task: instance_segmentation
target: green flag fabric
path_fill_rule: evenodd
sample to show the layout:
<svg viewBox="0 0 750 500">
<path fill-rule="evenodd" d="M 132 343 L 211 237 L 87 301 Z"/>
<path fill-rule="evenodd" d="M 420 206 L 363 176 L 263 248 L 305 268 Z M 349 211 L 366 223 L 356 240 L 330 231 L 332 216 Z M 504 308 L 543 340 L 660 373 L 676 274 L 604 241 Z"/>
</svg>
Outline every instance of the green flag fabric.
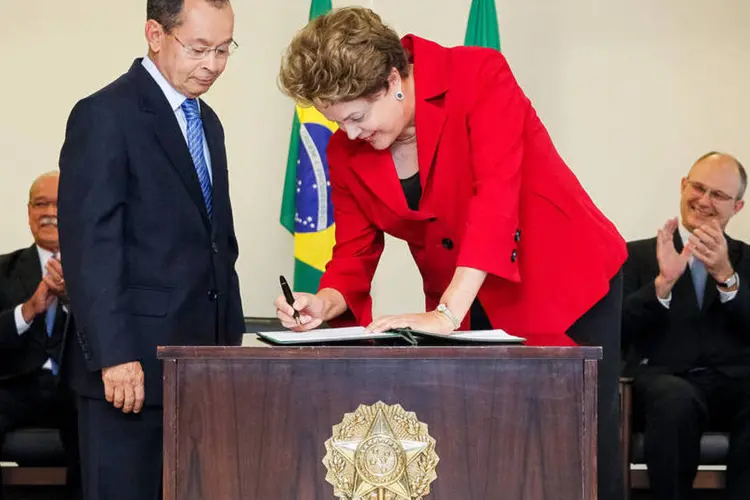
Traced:
<svg viewBox="0 0 750 500">
<path fill-rule="evenodd" d="M 500 39 L 497 14 L 494 0 L 472 0 L 465 38 L 464 45 L 469 46 L 479 46 L 501 50 Z"/>
</svg>

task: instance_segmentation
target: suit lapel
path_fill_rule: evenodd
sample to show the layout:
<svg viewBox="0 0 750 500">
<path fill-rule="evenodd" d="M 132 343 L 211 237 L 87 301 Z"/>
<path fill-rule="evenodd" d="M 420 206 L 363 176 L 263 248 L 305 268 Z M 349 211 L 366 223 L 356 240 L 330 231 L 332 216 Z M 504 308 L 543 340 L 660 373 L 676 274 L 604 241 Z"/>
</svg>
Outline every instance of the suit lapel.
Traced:
<svg viewBox="0 0 750 500">
<path fill-rule="evenodd" d="M 424 189 L 435 160 L 438 147 L 447 116 L 445 109 L 445 95 L 449 88 L 449 79 L 451 62 L 449 50 L 439 45 L 412 35 L 407 35 L 402 40 L 402 44 L 409 55 L 413 64 L 416 106 L 415 115 L 415 124 L 417 132 L 418 155 L 421 182 Z"/>
<path fill-rule="evenodd" d="M 711 306 L 713 301 L 717 298 L 719 293 L 717 287 L 717 283 L 713 277 L 709 273 L 707 276 L 704 292 L 703 301 L 703 309 L 707 309 Z"/>
<path fill-rule="evenodd" d="M 424 187 L 434 164 L 437 150 L 446 119 L 446 114 L 443 105 L 445 99 L 441 96 L 433 99 L 422 101 L 418 101 L 415 122 L 418 131 L 417 138 L 418 158 L 421 182 L 424 189 Z"/>
<path fill-rule="evenodd" d="M 420 173 L 423 189 L 434 163 L 439 142 L 446 120 L 446 114 L 444 106 L 445 96 L 448 86 L 446 75 L 450 74 L 448 52 L 443 48 L 412 36 L 406 45 L 412 45 L 407 49 L 411 53 L 414 64 L 415 100 L 416 100 L 415 123 L 417 135 L 418 160 Z"/>
<path fill-rule="evenodd" d="M 166 97 L 159 86 L 142 66 L 140 60 L 136 60 L 130 70 L 136 80 L 141 99 L 141 109 L 145 112 L 153 115 L 154 132 L 161 146 L 169 160 L 188 192 L 191 198 L 196 204 L 206 225 L 211 226 L 200 187 L 200 183 L 184 137 L 177 121 L 174 111 L 170 106 Z"/>
<path fill-rule="evenodd" d="M 401 218 L 411 220 L 426 220 L 434 216 L 426 211 L 413 211 L 409 209 L 389 150 L 378 151 L 374 149 L 367 143 L 363 141 L 359 141 L 352 147 L 353 153 L 349 155 L 350 164 L 355 175 L 359 177 L 365 187 L 369 190 L 384 204 Z"/>
<path fill-rule="evenodd" d="M 216 116 L 205 103 L 201 100 L 201 117 L 211 158 L 212 182 L 212 197 L 214 205 L 213 216 L 216 224 L 217 210 L 217 202 L 226 199 L 225 195 L 221 192 L 227 183 L 225 177 L 227 170 L 227 161 L 225 149 L 222 137 L 221 126 Z M 218 212 L 222 213 L 220 209 Z"/>
<path fill-rule="evenodd" d="M 409 210 L 402 192 L 400 184 L 389 149 L 381 151 L 373 149 L 368 143 L 359 140 L 354 146 L 354 152 L 349 158 L 351 162 L 352 170 L 362 181 L 363 185 L 393 211 L 399 214 L 403 214 Z"/>
<path fill-rule="evenodd" d="M 416 99 L 415 124 L 417 135 L 417 149 L 420 180 L 424 193 L 431 170 L 434 164 L 438 147 L 447 116 L 444 106 L 445 94 L 449 86 L 446 77 L 449 73 L 450 59 L 447 49 L 412 35 L 402 38 L 402 44 L 414 63 L 415 101 Z M 389 150 L 377 151 L 364 141 L 358 141 L 350 149 L 350 159 L 354 172 L 379 199 L 402 218 L 412 220 L 429 220 L 433 215 L 424 211 L 411 211 L 408 207 Z"/>
<path fill-rule="evenodd" d="M 33 245 L 22 252 L 17 263 L 18 271 L 16 275 L 17 286 L 23 291 L 23 296 L 30 298 L 35 292 L 42 278 L 41 266 L 36 245 Z"/>
<path fill-rule="evenodd" d="M 730 262 L 731 262 L 734 269 L 737 270 L 740 266 L 740 262 L 742 258 L 742 243 L 738 241 L 732 239 L 725 234 L 725 238 L 727 239 L 728 250 Z"/>
<path fill-rule="evenodd" d="M 186 143 L 172 110 L 167 107 L 168 113 L 161 114 L 157 117 L 156 134 L 163 149 L 169 158 L 171 163 L 187 190 L 191 198 L 197 205 L 204 222 L 208 225 L 208 216 L 196 171 Z"/>
<path fill-rule="evenodd" d="M 21 253 L 17 266 L 16 278 L 18 281 L 18 285 L 23 292 L 23 296 L 28 299 L 34 294 L 42 279 L 43 274 L 38 251 L 35 244 Z M 43 314 L 32 323 L 29 331 L 25 334 L 33 339 L 34 342 L 44 347 L 47 343 L 46 324 L 46 315 Z"/>
<path fill-rule="evenodd" d="M 65 328 L 67 314 L 64 309 L 62 302 L 58 301 L 54 323 L 53 330 L 53 338 L 56 343 L 61 339 Z"/>
</svg>

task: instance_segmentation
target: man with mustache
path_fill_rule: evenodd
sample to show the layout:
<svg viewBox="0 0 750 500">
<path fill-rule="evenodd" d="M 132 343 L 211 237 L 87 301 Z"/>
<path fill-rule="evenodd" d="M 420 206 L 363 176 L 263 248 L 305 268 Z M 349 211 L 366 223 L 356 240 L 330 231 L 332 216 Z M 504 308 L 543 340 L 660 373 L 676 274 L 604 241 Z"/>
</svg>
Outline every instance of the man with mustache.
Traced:
<svg viewBox="0 0 750 500">
<path fill-rule="evenodd" d="M 227 162 L 222 124 L 202 97 L 222 73 L 236 44 L 233 38 L 234 14 L 229 0 L 147 0 L 145 34 L 149 50 L 144 58 L 135 60 L 128 72 L 106 87 L 78 102 L 71 112 L 60 157 L 60 240 L 74 324 L 64 349 L 70 366 L 71 385 L 77 394 L 85 500 L 158 500 L 162 490 L 163 409 L 162 366 L 156 355 L 158 345 L 239 345 L 245 328 L 235 264 L 238 254 L 229 194 Z"/>
<path fill-rule="evenodd" d="M 629 257 L 624 268 L 623 340 L 636 356 L 637 366 L 634 370 L 634 426 L 644 428 L 646 461 L 654 498 L 680 500 L 692 498 L 692 485 L 699 463 L 701 434 L 709 429 L 730 431 L 730 448 L 727 467 L 727 487 L 729 500 L 750 499 L 750 246 L 726 235 L 727 222 L 744 207 L 743 197 L 747 186 L 747 173 L 738 160 L 727 154 L 711 152 L 698 159 L 681 183 L 680 218 L 667 221 L 655 238 L 628 243 Z"/>
<path fill-rule="evenodd" d="M 64 368 L 61 354 L 68 312 L 65 281 L 59 258 L 57 215 L 58 172 L 49 172 L 37 178 L 30 188 L 28 206 L 29 226 L 34 239 L 33 246 L 0 256 L 0 443 L 8 432 L 19 427 L 39 426 L 59 428 L 68 460 L 68 498 L 79 498 L 80 486 L 76 424 L 75 401 L 72 393 L 60 376 L 60 369 Z"/>
</svg>

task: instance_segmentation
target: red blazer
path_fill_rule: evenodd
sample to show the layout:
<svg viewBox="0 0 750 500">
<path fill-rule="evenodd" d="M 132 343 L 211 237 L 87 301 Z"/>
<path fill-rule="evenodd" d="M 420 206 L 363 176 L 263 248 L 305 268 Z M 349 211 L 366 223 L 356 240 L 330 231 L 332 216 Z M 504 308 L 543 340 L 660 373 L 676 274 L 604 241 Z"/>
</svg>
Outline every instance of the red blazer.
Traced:
<svg viewBox="0 0 750 500">
<path fill-rule="evenodd" d="M 609 291 L 609 283 L 626 259 L 626 245 L 615 226 L 600 212 L 556 151 L 548 133 L 515 80 L 504 57 L 498 51 L 472 47 L 447 48 L 409 34 L 401 42 L 413 58 L 416 99 L 416 124 L 419 172 L 423 193 L 418 211 L 409 210 L 389 151 L 375 151 L 366 141 L 348 139 L 342 131 L 335 132 L 327 149 L 336 227 L 336 246 L 320 285 L 341 291 L 350 311 L 330 323 L 337 325 L 367 324 L 372 320 L 370 287 L 384 244 L 384 232 L 406 241 L 423 278 L 427 310 L 435 308 L 459 265 L 483 270 L 489 273 L 478 296 L 493 326 L 527 338 L 530 344 L 566 345 L 572 343 L 563 333 Z M 461 327 L 469 328 L 468 314 Z"/>
</svg>

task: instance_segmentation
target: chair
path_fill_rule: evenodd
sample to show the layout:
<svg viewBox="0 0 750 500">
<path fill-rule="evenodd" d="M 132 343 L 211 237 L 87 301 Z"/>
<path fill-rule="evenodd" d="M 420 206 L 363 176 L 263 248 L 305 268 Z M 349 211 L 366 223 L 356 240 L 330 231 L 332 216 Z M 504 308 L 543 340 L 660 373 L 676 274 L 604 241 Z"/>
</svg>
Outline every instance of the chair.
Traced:
<svg viewBox="0 0 750 500">
<path fill-rule="evenodd" d="M 620 381 L 621 397 L 621 435 L 623 446 L 623 470 L 625 498 L 630 499 L 630 489 L 649 489 L 648 473 L 646 469 L 631 470 L 631 464 L 645 464 L 644 437 L 642 433 L 632 431 L 632 378 L 621 377 Z M 717 432 L 707 432 L 701 437 L 700 454 L 700 466 L 707 466 L 725 465 L 729 448 L 729 433 Z M 724 489 L 726 477 L 726 470 L 699 470 L 693 484 L 693 489 Z"/>
<path fill-rule="evenodd" d="M 0 462 L 16 462 L 18 467 L 2 467 L 3 486 L 61 486 L 66 484 L 66 459 L 59 433 L 56 429 L 38 428 L 21 428 L 7 433 L 0 454 Z"/>
</svg>

